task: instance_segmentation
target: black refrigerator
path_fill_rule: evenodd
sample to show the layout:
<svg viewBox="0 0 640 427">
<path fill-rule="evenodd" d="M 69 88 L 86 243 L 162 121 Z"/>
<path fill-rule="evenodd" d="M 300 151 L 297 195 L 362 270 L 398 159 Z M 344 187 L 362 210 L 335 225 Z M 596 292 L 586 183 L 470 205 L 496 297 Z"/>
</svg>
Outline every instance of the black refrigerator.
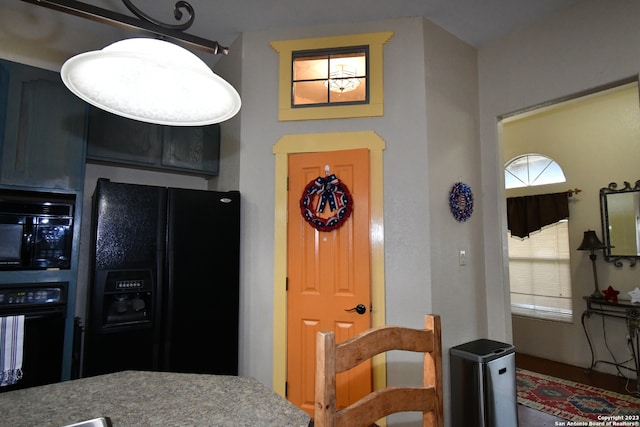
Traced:
<svg viewBox="0 0 640 427">
<path fill-rule="evenodd" d="M 82 363 L 83 377 L 125 370 L 143 370 L 238 375 L 240 195 L 238 191 L 222 192 L 159 187 L 113 182 L 99 178 L 93 198 L 91 252 L 92 256 Z"/>
</svg>

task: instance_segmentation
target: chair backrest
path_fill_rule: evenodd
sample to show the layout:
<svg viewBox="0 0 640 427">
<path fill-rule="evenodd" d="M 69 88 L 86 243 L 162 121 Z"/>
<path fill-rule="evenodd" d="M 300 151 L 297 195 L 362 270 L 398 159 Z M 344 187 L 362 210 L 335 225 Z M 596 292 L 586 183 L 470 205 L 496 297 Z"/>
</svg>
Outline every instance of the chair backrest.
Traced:
<svg viewBox="0 0 640 427">
<path fill-rule="evenodd" d="M 392 326 L 386 326 L 370 329 L 336 346 L 334 333 L 330 331 L 320 331 L 317 335 L 317 359 L 315 385 L 314 427 L 370 426 L 380 419 L 396 412 L 415 411 L 423 411 L 423 427 L 443 427 L 442 358 L 440 319 L 439 315 L 426 315 L 425 320 L 425 329 L 415 329 Z M 374 356 L 390 350 L 403 350 L 424 353 L 424 385 L 420 387 L 389 387 L 374 391 L 356 402 L 343 409 L 337 410 L 336 393 L 336 374 L 346 371 Z"/>
</svg>

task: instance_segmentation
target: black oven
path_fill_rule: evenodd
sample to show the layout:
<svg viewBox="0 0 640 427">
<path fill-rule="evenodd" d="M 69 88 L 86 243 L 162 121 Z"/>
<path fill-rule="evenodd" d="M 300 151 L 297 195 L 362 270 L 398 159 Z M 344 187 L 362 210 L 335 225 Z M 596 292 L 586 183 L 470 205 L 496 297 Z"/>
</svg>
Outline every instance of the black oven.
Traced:
<svg viewBox="0 0 640 427">
<path fill-rule="evenodd" d="M 25 317 L 24 324 L 22 378 L 12 385 L 0 387 L 0 393 L 18 389 L 58 382 L 62 381 L 62 370 L 67 304 L 68 282 L 44 282 L 40 283 L 6 284 L 0 285 L 0 316 L 14 316 L 21 315 Z"/>
<path fill-rule="evenodd" d="M 0 193 L 0 270 L 31 270 L 55 268 L 62 269 L 69 269 L 72 245 L 73 219 L 75 204 L 75 195 L 71 194 L 51 193 L 11 190 L 2 189 Z"/>
</svg>

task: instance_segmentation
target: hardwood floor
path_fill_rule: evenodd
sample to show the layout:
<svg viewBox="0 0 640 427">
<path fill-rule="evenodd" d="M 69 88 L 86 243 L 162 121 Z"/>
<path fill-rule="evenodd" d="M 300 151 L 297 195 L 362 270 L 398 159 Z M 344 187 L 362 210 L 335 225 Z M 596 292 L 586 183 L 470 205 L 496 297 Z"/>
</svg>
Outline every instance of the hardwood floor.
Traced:
<svg viewBox="0 0 640 427">
<path fill-rule="evenodd" d="M 623 394 L 628 394 L 627 390 L 636 391 L 636 381 L 628 381 L 623 378 L 594 371 L 588 374 L 584 367 L 579 367 L 552 361 L 524 354 L 516 353 L 516 367 L 519 368 L 589 385 Z M 565 421 L 565 420 L 518 404 L 518 417 L 519 427 L 553 427 L 557 426 L 556 422 Z M 313 427 L 313 420 L 308 426 Z"/>
<path fill-rule="evenodd" d="M 573 381 L 616 392 L 622 394 L 629 394 L 628 390 L 632 391 L 636 390 L 636 381 L 633 380 L 629 381 L 623 378 L 594 371 L 587 373 L 584 367 L 578 367 L 535 357 L 523 354 L 516 353 L 516 367 L 568 380 Z M 557 421 L 563 421 L 563 419 L 528 408 L 518 404 L 518 409 L 519 427 L 539 427 L 554 426 Z"/>
</svg>

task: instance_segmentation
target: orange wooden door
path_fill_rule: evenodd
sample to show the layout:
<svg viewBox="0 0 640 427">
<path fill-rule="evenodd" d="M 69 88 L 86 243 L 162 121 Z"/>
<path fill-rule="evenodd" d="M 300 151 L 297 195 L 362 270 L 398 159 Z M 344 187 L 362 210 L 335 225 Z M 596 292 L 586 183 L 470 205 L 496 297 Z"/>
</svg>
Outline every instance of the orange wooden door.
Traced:
<svg viewBox="0 0 640 427">
<path fill-rule="evenodd" d="M 369 151 L 365 149 L 297 154 L 289 154 L 288 226 L 288 257 L 287 328 L 287 398 L 312 416 L 314 411 L 315 361 L 316 333 L 321 330 L 333 330 L 339 343 L 370 327 L 371 289 L 370 285 L 369 198 Z M 347 189 L 353 199 L 353 209 L 351 215 L 340 227 L 330 231 L 319 231 L 311 226 L 301 214 L 300 201 L 306 186 L 318 177 L 325 177 L 327 167 L 330 174 L 334 174 Z M 337 402 L 339 407 L 343 407 L 369 393 L 372 388 L 371 364 L 367 362 L 356 369 L 338 376 Z M 309 205 L 317 215 L 323 218 L 335 216 L 327 204 L 323 213 L 314 211 L 319 198 L 314 198 Z M 367 309 L 363 315 L 352 309 L 361 304 Z"/>
</svg>

